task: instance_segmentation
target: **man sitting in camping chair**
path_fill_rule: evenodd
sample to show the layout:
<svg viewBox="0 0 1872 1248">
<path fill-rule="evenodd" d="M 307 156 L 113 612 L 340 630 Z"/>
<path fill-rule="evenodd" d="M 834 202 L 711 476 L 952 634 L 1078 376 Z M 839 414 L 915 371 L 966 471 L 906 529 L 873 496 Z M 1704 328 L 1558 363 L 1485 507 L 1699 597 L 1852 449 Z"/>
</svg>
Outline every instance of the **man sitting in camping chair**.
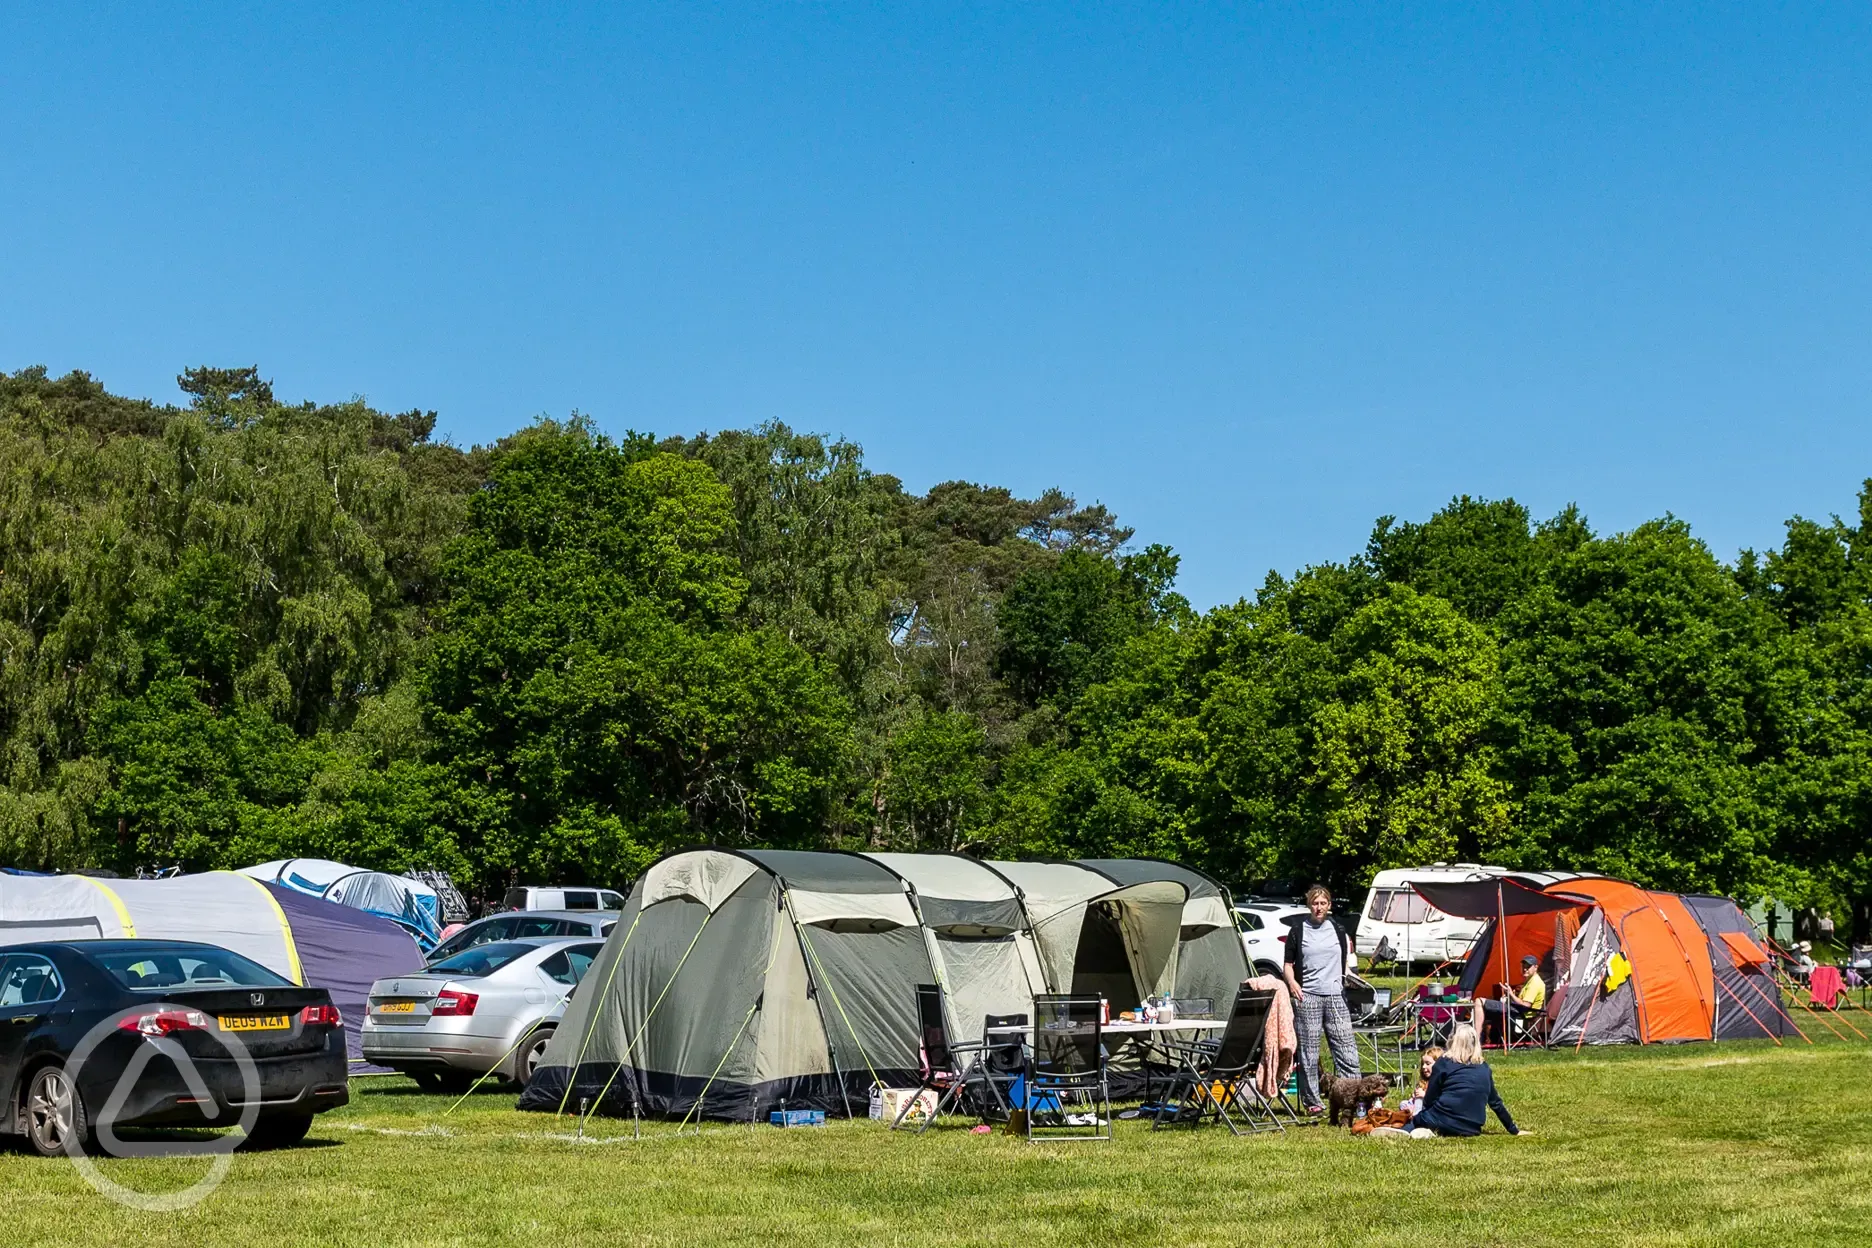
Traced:
<svg viewBox="0 0 1872 1248">
<path fill-rule="evenodd" d="M 1527 1027 L 1546 1005 L 1547 989 L 1538 971 L 1539 959 L 1530 953 L 1520 960 L 1525 982 L 1518 992 L 1505 983 L 1500 986 L 1501 998 L 1479 1001 L 1483 1014 L 1481 1031 L 1486 1041 L 1491 1025 L 1504 1048 L 1511 1043 L 1514 1035 Z M 1505 1030 L 1502 1025 L 1504 1016 L 1511 1021 L 1511 1028 Z"/>
</svg>

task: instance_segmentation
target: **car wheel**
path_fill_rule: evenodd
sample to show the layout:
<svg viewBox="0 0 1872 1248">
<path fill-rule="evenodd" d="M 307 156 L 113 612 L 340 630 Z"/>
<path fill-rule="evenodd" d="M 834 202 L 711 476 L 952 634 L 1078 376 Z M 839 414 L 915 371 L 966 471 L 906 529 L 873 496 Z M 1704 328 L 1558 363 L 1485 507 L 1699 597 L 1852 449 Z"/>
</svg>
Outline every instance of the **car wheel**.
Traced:
<svg viewBox="0 0 1872 1248">
<path fill-rule="evenodd" d="M 1254 965 L 1254 969 L 1257 976 L 1270 976 L 1278 978 L 1282 976 L 1282 968 L 1274 963 L 1263 961 L 1257 961 Z"/>
<path fill-rule="evenodd" d="M 313 1115 L 266 1116 L 257 1120 L 239 1147 L 244 1151 L 254 1151 L 289 1147 L 298 1143 L 304 1139 L 313 1123 Z"/>
<path fill-rule="evenodd" d="M 517 1081 L 523 1089 L 531 1083 L 540 1065 L 553 1034 L 553 1030 L 549 1028 L 537 1030 L 528 1040 L 516 1061 L 516 1071 Z"/>
<path fill-rule="evenodd" d="M 60 1067 L 48 1066 L 40 1069 L 31 1078 L 26 1095 L 25 1116 L 26 1137 L 33 1151 L 44 1158 L 65 1155 L 74 1140 L 78 1151 L 89 1151 L 92 1143 L 90 1127 L 83 1102 L 70 1076 Z"/>
</svg>

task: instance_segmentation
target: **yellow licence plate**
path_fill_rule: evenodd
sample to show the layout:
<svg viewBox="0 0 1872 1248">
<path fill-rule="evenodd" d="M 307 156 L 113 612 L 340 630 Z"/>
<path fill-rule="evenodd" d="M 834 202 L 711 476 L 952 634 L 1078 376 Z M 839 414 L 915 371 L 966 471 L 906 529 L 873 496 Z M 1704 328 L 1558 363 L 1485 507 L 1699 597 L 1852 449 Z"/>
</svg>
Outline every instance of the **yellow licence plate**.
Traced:
<svg viewBox="0 0 1872 1248">
<path fill-rule="evenodd" d="M 395 1001 L 382 1004 L 377 1007 L 378 1013 L 413 1013 L 415 1004 L 413 1001 Z"/>
<path fill-rule="evenodd" d="M 288 1016 L 283 1014 L 266 1015 L 222 1016 L 218 1020 L 222 1029 L 228 1031 L 285 1030 L 290 1026 Z"/>
</svg>

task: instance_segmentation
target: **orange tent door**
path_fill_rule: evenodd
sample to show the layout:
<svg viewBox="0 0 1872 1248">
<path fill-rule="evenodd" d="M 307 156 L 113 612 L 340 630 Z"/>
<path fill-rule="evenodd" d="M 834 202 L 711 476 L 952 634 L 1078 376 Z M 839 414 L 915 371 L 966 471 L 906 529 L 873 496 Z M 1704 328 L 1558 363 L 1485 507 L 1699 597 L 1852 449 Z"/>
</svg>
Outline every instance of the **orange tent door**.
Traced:
<svg viewBox="0 0 1872 1248">
<path fill-rule="evenodd" d="M 1645 1042 L 1713 1039 L 1715 985 L 1705 937 L 1680 899 L 1674 894 L 1644 893 L 1642 904 L 1626 913 L 1619 931 L 1644 995 L 1643 1038 Z"/>
</svg>

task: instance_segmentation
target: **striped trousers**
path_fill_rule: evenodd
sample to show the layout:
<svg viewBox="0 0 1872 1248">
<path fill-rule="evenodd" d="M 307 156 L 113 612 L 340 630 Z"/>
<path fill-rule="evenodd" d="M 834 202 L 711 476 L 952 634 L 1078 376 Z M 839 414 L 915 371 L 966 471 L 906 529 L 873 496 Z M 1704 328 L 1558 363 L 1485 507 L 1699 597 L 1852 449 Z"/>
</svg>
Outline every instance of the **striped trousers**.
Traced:
<svg viewBox="0 0 1872 1248">
<path fill-rule="evenodd" d="M 1357 1077 L 1361 1074 L 1360 1059 L 1348 1008 L 1342 993 L 1329 995 L 1309 993 L 1296 1005 L 1295 1014 L 1297 1047 L 1296 1060 L 1302 1105 L 1310 1107 L 1324 1103 L 1318 1083 L 1321 1033 L 1325 1033 L 1337 1077 Z"/>
</svg>

